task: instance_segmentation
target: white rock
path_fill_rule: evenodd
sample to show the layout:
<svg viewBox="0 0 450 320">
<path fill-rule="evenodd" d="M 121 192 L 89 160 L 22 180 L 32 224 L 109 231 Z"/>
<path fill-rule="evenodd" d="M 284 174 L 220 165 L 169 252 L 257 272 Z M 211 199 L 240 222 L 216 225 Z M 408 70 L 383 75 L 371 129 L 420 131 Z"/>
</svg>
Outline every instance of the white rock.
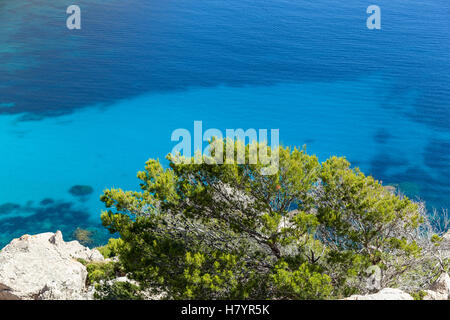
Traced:
<svg viewBox="0 0 450 320">
<path fill-rule="evenodd" d="M 441 245 L 441 248 L 444 252 L 444 256 L 449 257 L 450 257 L 450 230 L 441 237 L 443 237 L 443 241 Z"/>
<path fill-rule="evenodd" d="M 435 291 L 442 294 L 450 295 L 450 276 L 446 273 L 444 271 L 436 281 L 431 287 L 430 289 L 433 291 Z"/>
<path fill-rule="evenodd" d="M 444 241 L 450 241 L 450 230 L 449 230 L 443 235 Z"/>
<path fill-rule="evenodd" d="M 11 288 L 11 293 L 23 299 L 56 299 L 60 300 L 71 299 L 86 299 L 86 283 L 87 271 L 85 267 L 75 259 L 81 258 L 89 261 L 104 260 L 97 250 L 91 250 L 79 244 L 78 241 L 64 242 L 61 231 L 54 233 L 44 233 L 36 235 L 25 235 L 13 241 L 0 251 L 0 282 Z"/>
<path fill-rule="evenodd" d="M 426 294 L 423 298 L 423 300 L 448 300 L 448 294 L 438 292 L 430 290 L 425 290 Z"/>
<path fill-rule="evenodd" d="M 50 242 L 52 242 L 66 254 L 70 255 L 73 259 L 83 259 L 87 261 L 103 261 L 105 260 L 102 254 L 96 249 L 90 249 L 81 245 L 78 241 L 64 242 L 61 231 L 57 231 L 51 239 Z"/>
<path fill-rule="evenodd" d="M 386 288 L 374 294 L 364 295 L 354 295 L 344 299 L 345 300 L 414 300 L 412 296 L 407 293 L 406 293 L 399 289 L 387 288 Z"/>
</svg>

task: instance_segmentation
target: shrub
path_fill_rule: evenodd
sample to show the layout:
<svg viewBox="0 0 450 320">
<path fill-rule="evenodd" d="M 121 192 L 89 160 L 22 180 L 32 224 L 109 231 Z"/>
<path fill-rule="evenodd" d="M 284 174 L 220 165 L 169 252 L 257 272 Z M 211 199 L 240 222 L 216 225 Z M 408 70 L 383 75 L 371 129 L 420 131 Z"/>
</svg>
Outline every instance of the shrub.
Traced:
<svg viewBox="0 0 450 320">
<path fill-rule="evenodd" d="M 94 294 L 94 298 L 100 300 L 142 300 L 143 296 L 139 292 L 139 287 L 131 283 L 127 282 L 115 282 L 111 283 L 107 283 L 96 285 L 96 291 Z"/>
<path fill-rule="evenodd" d="M 97 249 L 104 257 L 105 259 L 110 258 L 112 258 L 118 256 L 120 249 L 121 244 L 122 246 L 123 241 L 120 239 L 110 238 L 106 246 L 98 247 Z"/>
<path fill-rule="evenodd" d="M 125 271 L 144 288 L 155 294 L 164 293 L 167 298 L 220 299 L 322 299 L 370 290 L 364 286 L 368 266 L 376 266 L 382 270 L 382 285 L 390 284 L 413 268 L 424 252 L 425 246 L 418 239 L 425 219 L 418 205 L 405 197 L 394 194 L 373 178 L 351 167 L 346 159 L 333 157 L 321 164 L 315 156 L 308 155 L 304 149 L 278 147 L 279 167 L 277 174 L 262 175 L 263 162 L 247 163 L 255 145 L 245 145 L 245 164 L 210 165 L 208 161 L 199 164 L 193 159 L 187 164 L 179 164 L 177 155 L 168 155 L 169 168 L 164 169 L 158 160 L 148 160 L 144 171 L 138 173 L 141 192 L 107 189 L 101 198 L 108 210 L 102 213 L 102 223 L 113 233 L 119 233 L 121 241 L 115 250 Z M 224 140 L 224 145 L 237 151 L 243 144 Z M 257 144 L 256 148 L 270 154 L 274 151 L 265 145 Z M 213 150 L 206 160 L 218 159 Z"/>
</svg>

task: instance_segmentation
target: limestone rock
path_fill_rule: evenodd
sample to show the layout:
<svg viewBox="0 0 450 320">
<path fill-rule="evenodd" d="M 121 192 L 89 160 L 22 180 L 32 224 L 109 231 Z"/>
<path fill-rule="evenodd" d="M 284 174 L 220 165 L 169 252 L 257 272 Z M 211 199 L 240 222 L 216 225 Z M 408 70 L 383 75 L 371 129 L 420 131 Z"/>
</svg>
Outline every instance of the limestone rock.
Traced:
<svg viewBox="0 0 450 320">
<path fill-rule="evenodd" d="M 432 285 L 430 289 L 433 291 L 443 294 L 450 295 L 450 276 L 446 273 L 445 272 L 440 275 L 440 276 L 433 285 Z"/>
<path fill-rule="evenodd" d="M 423 298 L 423 300 L 448 300 L 448 294 L 438 292 L 430 290 L 425 290 L 426 294 Z"/>
<path fill-rule="evenodd" d="M 450 242 L 450 230 L 449 230 L 443 235 L 444 241 L 446 241 Z"/>
<path fill-rule="evenodd" d="M 448 255 L 446 256 L 450 256 L 450 230 L 441 237 L 443 237 L 443 241 L 441 247 L 444 252 Z"/>
<path fill-rule="evenodd" d="M 386 288 L 374 294 L 364 295 L 354 295 L 349 297 L 343 300 L 414 300 L 412 296 L 407 293 L 406 293 L 399 289 L 387 288 Z"/>
<path fill-rule="evenodd" d="M 88 261 L 105 260 L 97 250 L 91 250 L 79 244 L 78 241 L 64 242 L 61 231 L 54 233 L 44 233 L 36 235 L 25 235 L 13 241 L 0 251 L 0 282 L 11 288 L 10 293 L 22 299 L 56 299 L 60 300 L 71 299 L 86 299 L 86 287 L 87 269 L 75 259 L 81 258 Z"/>
<path fill-rule="evenodd" d="M 1 283 L 0 284 L 0 300 L 19 300 L 19 298 L 11 293 L 11 288 Z"/>
<path fill-rule="evenodd" d="M 103 255 L 96 249 L 90 249 L 81 245 L 78 241 L 64 242 L 61 231 L 57 231 L 50 239 L 49 241 L 57 246 L 66 254 L 70 256 L 75 259 L 83 259 L 87 261 L 104 261 Z"/>
</svg>

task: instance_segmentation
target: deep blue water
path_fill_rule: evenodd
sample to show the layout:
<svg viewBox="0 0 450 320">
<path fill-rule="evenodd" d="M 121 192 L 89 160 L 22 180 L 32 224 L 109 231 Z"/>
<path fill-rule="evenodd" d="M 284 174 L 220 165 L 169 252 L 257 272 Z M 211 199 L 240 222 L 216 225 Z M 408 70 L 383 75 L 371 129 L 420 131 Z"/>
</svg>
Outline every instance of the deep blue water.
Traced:
<svg viewBox="0 0 450 320">
<path fill-rule="evenodd" d="M 425 200 L 429 208 L 450 208 L 450 37 L 449 33 L 450 3 L 446 0 L 379 0 L 375 2 L 363 0 L 259 0 L 142 0 L 76 1 L 82 12 L 82 30 L 70 31 L 65 27 L 66 9 L 73 1 L 15 0 L 0 0 L 0 192 L 0 246 L 23 234 L 61 229 L 68 239 L 76 227 L 97 228 L 102 207 L 98 197 L 103 189 L 111 187 L 136 188 L 138 182 L 135 176 L 149 157 L 163 158 L 176 144 L 170 140 L 172 131 L 178 128 L 193 130 L 193 120 L 202 120 L 204 128 L 279 129 L 281 142 L 286 145 L 306 145 L 310 153 L 316 153 L 322 161 L 333 154 L 346 156 L 356 166 L 387 184 L 395 184 L 409 196 Z M 367 30 L 366 25 L 366 8 L 372 4 L 380 5 L 382 12 L 382 30 Z M 89 185 L 94 193 L 79 197 L 68 192 L 73 185 Z M 99 231 L 97 241 L 103 241 L 105 235 Z"/>
</svg>

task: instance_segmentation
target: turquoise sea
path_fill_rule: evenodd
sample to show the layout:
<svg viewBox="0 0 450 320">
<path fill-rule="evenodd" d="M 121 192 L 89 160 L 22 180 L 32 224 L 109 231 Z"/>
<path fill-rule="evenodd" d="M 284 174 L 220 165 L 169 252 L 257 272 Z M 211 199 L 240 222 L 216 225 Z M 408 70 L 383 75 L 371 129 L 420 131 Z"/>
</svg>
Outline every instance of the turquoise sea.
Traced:
<svg viewBox="0 0 450 320">
<path fill-rule="evenodd" d="M 387 184 L 394 184 L 411 198 L 425 200 L 429 209 L 450 208 L 450 35 L 449 31 L 450 3 L 446 0 L 379 0 L 374 3 L 364 0 L 260 0 L 183 0 L 74 1 L 81 7 L 82 30 L 66 29 L 66 9 L 73 1 L 26 0 L 0 0 L 0 247 L 22 234 L 61 230 L 68 240 L 77 226 L 95 231 L 95 244 L 104 242 L 108 235 L 99 225 L 99 215 L 103 207 L 99 199 L 103 189 L 113 187 L 137 189 L 136 172 L 142 169 L 147 158 L 163 158 L 177 143 L 171 141 L 171 133 L 179 127 L 193 131 L 194 120 L 203 121 L 203 129 L 280 129 L 280 143 L 293 146 L 307 145 L 307 150 L 324 160 L 331 155 L 344 155 L 356 166 Z M 378 4 L 382 11 L 382 30 L 367 30 L 367 6 Z M 89 186 L 93 191 L 83 195 L 70 191 L 73 186 Z"/>
</svg>

